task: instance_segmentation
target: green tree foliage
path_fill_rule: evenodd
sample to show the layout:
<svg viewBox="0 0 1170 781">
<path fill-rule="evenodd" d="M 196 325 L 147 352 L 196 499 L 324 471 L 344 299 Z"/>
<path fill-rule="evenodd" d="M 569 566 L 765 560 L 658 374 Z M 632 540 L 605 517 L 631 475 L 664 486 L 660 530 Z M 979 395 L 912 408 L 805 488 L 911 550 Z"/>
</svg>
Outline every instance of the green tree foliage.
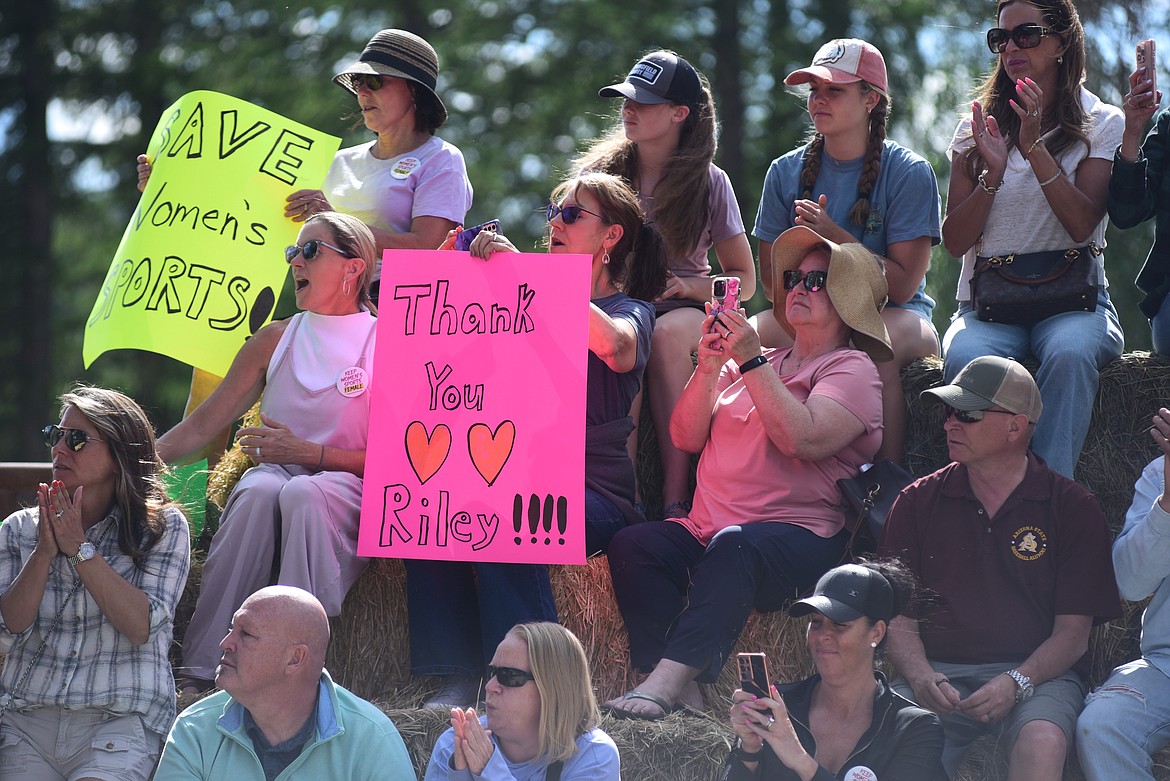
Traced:
<svg viewBox="0 0 1170 781">
<path fill-rule="evenodd" d="M 711 78 L 723 126 L 718 161 L 731 175 L 750 232 L 767 163 L 799 144 L 808 131 L 802 100 L 782 88 L 785 74 L 808 63 L 822 41 L 852 35 L 872 40 L 887 55 L 894 101 L 892 136 L 932 160 L 945 193 L 947 141 L 974 83 L 993 61 L 982 40 L 995 5 L 947 0 L 772 0 L 680 0 L 647 6 L 609 0 L 403 0 L 389 5 L 342 0 L 321 5 L 254 0 L 44 0 L 38 4 L 7 0 L 0 8 L 0 199 L 0 224 L 10 246 L 7 282 L 0 290 L 5 321 L 0 340 L 0 459 L 44 458 L 34 430 L 56 413 L 53 397 L 77 379 L 121 387 L 148 406 L 163 429 L 181 415 L 190 370 L 164 357 L 131 351 L 110 352 L 84 372 L 80 357 L 83 324 L 136 200 L 134 162 L 164 108 L 186 91 L 209 88 L 244 98 L 356 143 L 369 138 L 364 128 L 351 129 L 353 99 L 330 80 L 379 28 L 409 28 L 434 43 L 443 65 L 439 88 L 452 117 L 440 134 L 463 150 L 477 195 L 469 224 L 497 216 L 520 247 L 537 247 L 544 224 L 537 210 L 576 152 L 615 121 L 617 102 L 597 97 L 597 89 L 622 78 L 641 52 L 673 47 Z M 1152 30 L 1143 19 L 1166 19 L 1165 0 L 1135 0 L 1124 7 L 1095 0 L 1080 7 L 1090 27 L 1090 89 L 1118 103 L 1139 29 L 1170 47 L 1165 21 Z M 1135 309 L 1131 281 L 1152 239 L 1148 228 L 1124 233 L 1111 230 L 1108 268 L 1131 348 L 1148 348 L 1148 330 Z M 929 278 L 940 332 L 952 312 L 958 263 L 939 249 Z"/>
</svg>

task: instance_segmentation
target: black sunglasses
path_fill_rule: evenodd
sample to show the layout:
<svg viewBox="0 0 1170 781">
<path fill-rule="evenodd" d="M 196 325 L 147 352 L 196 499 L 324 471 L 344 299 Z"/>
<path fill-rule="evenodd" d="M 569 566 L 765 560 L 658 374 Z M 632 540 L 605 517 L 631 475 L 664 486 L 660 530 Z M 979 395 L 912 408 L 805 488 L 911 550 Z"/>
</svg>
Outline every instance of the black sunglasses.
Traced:
<svg viewBox="0 0 1170 781">
<path fill-rule="evenodd" d="M 487 665 L 485 672 L 486 680 L 490 680 L 494 676 L 501 685 L 508 688 L 518 688 L 522 687 L 529 681 L 534 681 L 535 677 L 530 672 L 510 667 L 498 667 L 491 665 Z"/>
<path fill-rule="evenodd" d="M 579 218 L 582 213 L 592 214 L 600 219 L 605 220 L 603 216 L 577 205 L 573 205 L 561 206 L 551 202 L 545 209 L 547 222 L 552 222 L 552 220 L 560 214 L 564 223 L 568 225 L 574 224 Z"/>
<path fill-rule="evenodd" d="M 345 257 L 350 257 L 345 250 L 323 241 L 319 240 L 309 240 L 300 245 L 295 245 L 288 246 L 285 250 L 286 261 L 291 264 L 298 254 L 302 255 L 305 261 L 311 261 L 315 259 L 319 253 L 322 247 L 332 250 Z"/>
<path fill-rule="evenodd" d="M 987 33 L 987 45 L 992 53 L 1001 53 L 1005 50 L 1009 40 L 1013 40 L 1020 49 L 1028 49 L 1037 47 L 1045 35 L 1049 35 L 1053 29 L 1033 23 L 1023 23 L 1010 30 L 1003 28 L 992 28 Z"/>
<path fill-rule="evenodd" d="M 986 413 L 992 413 L 1012 415 L 1018 414 L 1009 411 L 988 409 L 984 410 L 962 410 L 951 407 L 947 405 L 947 418 L 954 417 L 960 422 L 966 424 L 976 423 L 984 419 Z"/>
<path fill-rule="evenodd" d="M 82 450 L 88 442 L 104 442 L 104 441 L 91 436 L 81 429 L 62 427 L 58 425 L 53 424 L 45 426 L 42 430 L 42 434 L 45 444 L 50 448 L 55 447 L 63 437 L 66 445 L 71 451 L 78 452 Z"/>
<path fill-rule="evenodd" d="M 783 275 L 783 286 L 785 291 L 790 291 L 803 281 L 805 289 L 809 292 L 817 292 L 824 288 L 827 278 L 827 271 L 811 270 L 806 272 L 796 269 L 785 271 Z"/>
<path fill-rule="evenodd" d="M 350 84 L 355 92 L 363 86 L 372 91 L 376 91 L 382 88 L 385 82 L 385 77 L 377 74 L 349 74 Z"/>
</svg>

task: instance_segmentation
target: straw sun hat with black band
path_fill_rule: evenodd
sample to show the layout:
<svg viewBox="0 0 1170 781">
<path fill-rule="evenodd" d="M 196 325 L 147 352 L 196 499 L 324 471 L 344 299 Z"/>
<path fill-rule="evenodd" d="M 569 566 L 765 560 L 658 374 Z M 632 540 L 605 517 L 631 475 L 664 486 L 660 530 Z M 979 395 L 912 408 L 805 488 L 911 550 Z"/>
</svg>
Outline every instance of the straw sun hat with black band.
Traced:
<svg viewBox="0 0 1170 781">
<path fill-rule="evenodd" d="M 785 313 L 786 296 L 782 295 L 784 272 L 798 268 L 802 260 L 817 246 L 823 246 L 831 252 L 826 281 L 826 291 L 838 315 L 853 331 L 852 340 L 855 346 L 864 351 L 876 362 L 890 361 L 893 356 L 889 336 L 880 314 L 888 298 L 888 289 L 880 259 L 859 243 L 837 244 L 824 238 L 808 227 L 798 226 L 785 230 L 772 245 L 772 267 L 775 317 L 788 334 L 794 336 L 795 332 Z"/>
<path fill-rule="evenodd" d="M 435 91 L 439 69 L 438 57 L 434 49 L 426 40 L 408 31 L 397 29 L 386 29 L 378 32 L 368 43 L 358 60 L 345 68 L 334 77 L 334 83 L 356 94 L 350 75 L 373 74 L 401 78 L 419 85 L 434 99 L 442 118 L 440 125 L 447 119 L 447 110 Z"/>
</svg>

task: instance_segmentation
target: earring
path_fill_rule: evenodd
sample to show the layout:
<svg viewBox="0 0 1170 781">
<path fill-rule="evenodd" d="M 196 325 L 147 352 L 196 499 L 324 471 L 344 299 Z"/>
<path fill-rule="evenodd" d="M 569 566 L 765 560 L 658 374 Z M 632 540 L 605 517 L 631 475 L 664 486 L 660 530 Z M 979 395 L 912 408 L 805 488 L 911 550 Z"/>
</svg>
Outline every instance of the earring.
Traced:
<svg viewBox="0 0 1170 781">
<path fill-rule="evenodd" d="M 346 279 L 347 280 L 343 280 L 343 295 L 347 297 L 350 295 L 351 289 L 350 280 Z"/>
<path fill-rule="evenodd" d="M 603 264 L 609 264 L 611 259 L 610 260 L 610 256 L 608 252 L 606 252 L 603 256 L 603 261 L 602 259 Z"/>
<path fill-rule="evenodd" d="M 876 643 L 878 642 L 871 642 L 871 648 L 872 648 L 876 649 L 878 644 Z"/>
<path fill-rule="evenodd" d="M 1063 56 L 1061 55 L 1057 57 L 1057 62 L 1058 64 L 1062 64 L 1063 62 Z"/>
</svg>

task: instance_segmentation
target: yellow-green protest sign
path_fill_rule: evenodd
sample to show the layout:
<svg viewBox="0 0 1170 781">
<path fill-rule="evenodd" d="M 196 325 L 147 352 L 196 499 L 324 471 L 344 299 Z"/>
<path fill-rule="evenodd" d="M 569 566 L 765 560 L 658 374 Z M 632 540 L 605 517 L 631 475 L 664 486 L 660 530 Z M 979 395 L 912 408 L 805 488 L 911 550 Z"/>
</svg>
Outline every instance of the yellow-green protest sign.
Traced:
<svg viewBox="0 0 1170 781">
<path fill-rule="evenodd" d="M 146 150 L 152 165 L 151 177 L 123 236 L 85 328 L 83 357 L 86 368 L 106 350 L 134 347 L 166 355 L 222 377 L 244 340 L 269 321 L 288 268 L 281 250 L 294 241 L 300 226 L 284 216 L 285 198 L 295 190 L 320 187 L 341 140 L 241 100 L 212 91 L 196 91 L 183 96 L 164 112 Z"/>
</svg>

